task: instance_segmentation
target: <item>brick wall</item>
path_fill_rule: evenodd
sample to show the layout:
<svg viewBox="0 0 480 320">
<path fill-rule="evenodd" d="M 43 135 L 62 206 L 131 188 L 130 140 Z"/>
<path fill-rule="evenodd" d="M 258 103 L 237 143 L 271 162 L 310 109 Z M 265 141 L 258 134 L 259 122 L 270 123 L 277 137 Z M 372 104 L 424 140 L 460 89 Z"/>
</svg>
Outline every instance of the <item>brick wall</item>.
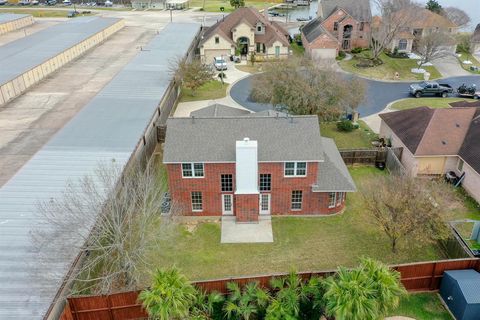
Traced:
<svg viewBox="0 0 480 320">
<path fill-rule="evenodd" d="M 259 194 L 239 194 L 235 195 L 234 208 L 235 208 L 234 213 L 236 217 L 236 222 L 257 222 L 259 214 Z"/>
<path fill-rule="evenodd" d="M 370 24 L 365 22 L 364 24 L 363 31 L 360 31 L 360 22 L 356 20 L 349 16 L 345 18 L 345 19 L 338 23 L 338 29 L 336 32 L 334 29 L 334 24 L 342 19 L 346 14 L 343 10 L 338 10 L 331 14 L 322 24 L 323 27 L 338 39 L 339 42 L 342 43 L 343 37 L 343 30 L 344 26 L 348 25 L 352 25 L 353 27 L 351 39 L 351 48 L 360 47 L 365 47 L 365 48 L 369 46 L 371 29 L 370 28 Z"/>
<path fill-rule="evenodd" d="M 271 194 L 271 215 L 299 215 L 322 214 L 330 214 L 338 212 L 342 210 L 344 206 L 343 200 L 338 206 L 332 208 L 328 208 L 328 193 L 312 192 L 312 185 L 316 183 L 317 175 L 317 171 L 319 167 L 319 163 L 307 163 L 307 177 L 284 177 L 284 163 L 259 163 L 259 174 L 271 174 L 272 178 L 271 183 L 271 191 L 267 192 L 261 192 Z M 185 215 L 206 216 L 220 216 L 222 213 L 222 199 L 221 195 L 227 193 L 233 194 L 233 192 L 221 192 L 221 187 L 220 180 L 221 174 L 232 174 L 233 178 L 234 189 L 235 191 L 235 163 L 229 163 L 217 164 L 215 163 L 206 163 L 204 166 L 204 178 L 182 178 L 181 164 L 167 164 L 168 177 L 171 196 L 175 204 L 182 208 Z M 197 191 L 202 192 L 203 204 L 203 212 L 193 212 L 191 206 L 191 191 Z M 294 190 L 302 190 L 302 210 L 291 210 L 291 195 Z M 258 214 L 259 206 L 258 194 L 254 204 L 249 203 L 247 207 L 255 206 Z M 240 195 L 234 195 L 234 208 L 237 209 L 237 204 Z M 236 209 L 233 214 L 238 214 Z"/>
</svg>

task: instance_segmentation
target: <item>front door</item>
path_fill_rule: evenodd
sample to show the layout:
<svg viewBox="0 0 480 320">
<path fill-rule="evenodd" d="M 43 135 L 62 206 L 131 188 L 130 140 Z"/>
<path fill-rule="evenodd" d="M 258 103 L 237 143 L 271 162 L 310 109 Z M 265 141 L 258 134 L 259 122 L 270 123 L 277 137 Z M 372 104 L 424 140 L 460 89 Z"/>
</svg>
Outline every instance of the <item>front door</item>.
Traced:
<svg viewBox="0 0 480 320">
<path fill-rule="evenodd" d="M 269 215 L 270 213 L 270 199 L 271 195 L 269 194 L 260 194 L 260 205 L 259 203 L 260 210 L 260 214 L 263 215 Z"/>
<path fill-rule="evenodd" d="M 225 215 L 233 215 L 233 195 L 231 194 L 223 194 L 222 197 L 222 214 Z"/>
</svg>

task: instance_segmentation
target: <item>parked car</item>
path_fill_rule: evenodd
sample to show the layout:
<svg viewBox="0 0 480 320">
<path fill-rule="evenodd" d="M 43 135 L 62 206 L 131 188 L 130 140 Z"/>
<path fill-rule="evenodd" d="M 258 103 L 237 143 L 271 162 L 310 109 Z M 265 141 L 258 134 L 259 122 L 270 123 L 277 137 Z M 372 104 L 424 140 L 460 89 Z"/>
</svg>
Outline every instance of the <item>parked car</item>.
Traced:
<svg viewBox="0 0 480 320">
<path fill-rule="evenodd" d="M 39 1 L 37 0 L 32 0 L 31 3 L 31 5 L 39 5 Z"/>
<path fill-rule="evenodd" d="M 68 6 L 72 5 L 72 2 L 69 0 L 63 0 L 62 3 L 63 5 Z"/>
<path fill-rule="evenodd" d="M 214 57 L 214 66 L 216 69 L 217 70 L 227 70 L 227 63 L 223 57 Z"/>
<path fill-rule="evenodd" d="M 444 98 L 448 97 L 449 94 L 454 92 L 453 88 L 447 84 L 440 84 L 436 82 L 430 81 L 426 81 L 421 83 L 417 83 L 410 85 L 410 94 L 418 98 L 419 98 L 425 95 L 430 95 L 441 96 Z"/>
<path fill-rule="evenodd" d="M 0 0 L 0 5 L 4 5 L 8 4 L 8 1 L 6 0 Z"/>
<path fill-rule="evenodd" d="M 105 2 L 105 7 L 112 7 L 113 6 L 113 2 L 108 0 L 106 1 Z"/>
<path fill-rule="evenodd" d="M 27 6 L 31 4 L 30 0 L 20 0 L 19 2 L 18 0 L 18 5 L 23 6 Z"/>
<path fill-rule="evenodd" d="M 48 6 L 53 6 L 57 4 L 57 1 L 55 0 L 47 0 L 46 3 Z"/>
<path fill-rule="evenodd" d="M 477 89 L 475 84 L 468 86 L 466 84 L 462 84 L 457 90 L 457 94 L 462 97 L 469 97 L 475 99 L 480 99 L 480 91 L 478 90 Z"/>
</svg>

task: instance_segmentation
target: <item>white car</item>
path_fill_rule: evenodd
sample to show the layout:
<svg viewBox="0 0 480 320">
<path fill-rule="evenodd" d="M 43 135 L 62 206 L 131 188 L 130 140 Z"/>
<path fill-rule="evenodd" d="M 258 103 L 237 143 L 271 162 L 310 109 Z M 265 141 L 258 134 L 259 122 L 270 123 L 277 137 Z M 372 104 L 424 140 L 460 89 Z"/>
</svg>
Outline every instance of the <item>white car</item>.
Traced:
<svg viewBox="0 0 480 320">
<path fill-rule="evenodd" d="M 215 69 L 220 71 L 223 70 L 227 70 L 227 63 L 223 57 L 214 57 L 214 67 L 217 68 Z"/>
<path fill-rule="evenodd" d="M 63 5 L 68 6 L 72 5 L 72 2 L 69 0 L 63 0 Z"/>
<path fill-rule="evenodd" d="M 106 0 L 104 5 L 106 6 L 104 7 L 112 7 L 113 6 L 113 2 L 108 0 Z"/>
</svg>

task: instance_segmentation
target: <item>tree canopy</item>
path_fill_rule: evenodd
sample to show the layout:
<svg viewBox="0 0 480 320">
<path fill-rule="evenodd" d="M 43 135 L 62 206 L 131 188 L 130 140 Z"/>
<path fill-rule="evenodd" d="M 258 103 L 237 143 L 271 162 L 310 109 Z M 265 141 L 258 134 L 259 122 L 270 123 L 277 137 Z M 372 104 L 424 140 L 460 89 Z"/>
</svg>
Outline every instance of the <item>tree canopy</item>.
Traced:
<svg viewBox="0 0 480 320">
<path fill-rule="evenodd" d="M 440 14 L 442 13 L 442 7 L 437 0 L 428 0 L 425 8 L 435 13 Z"/>
</svg>

